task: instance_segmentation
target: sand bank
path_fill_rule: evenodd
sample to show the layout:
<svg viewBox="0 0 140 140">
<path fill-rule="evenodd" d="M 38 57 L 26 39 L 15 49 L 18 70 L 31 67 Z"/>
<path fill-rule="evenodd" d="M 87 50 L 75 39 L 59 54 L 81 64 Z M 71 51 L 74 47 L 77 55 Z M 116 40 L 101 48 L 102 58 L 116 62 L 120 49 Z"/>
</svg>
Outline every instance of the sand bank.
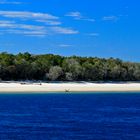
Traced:
<svg viewBox="0 0 140 140">
<path fill-rule="evenodd" d="M 117 92 L 121 92 L 128 91 L 126 92 L 136 91 L 140 91 L 140 83 L 92 83 L 86 82 L 74 83 L 41 83 L 41 86 L 40 83 L 30 83 L 12 82 L 1 82 L 0 85 L 0 93 L 7 92 L 42 92 L 63 92 L 67 91 L 74 92 L 112 92 L 110 91 Z"/>
</svg>

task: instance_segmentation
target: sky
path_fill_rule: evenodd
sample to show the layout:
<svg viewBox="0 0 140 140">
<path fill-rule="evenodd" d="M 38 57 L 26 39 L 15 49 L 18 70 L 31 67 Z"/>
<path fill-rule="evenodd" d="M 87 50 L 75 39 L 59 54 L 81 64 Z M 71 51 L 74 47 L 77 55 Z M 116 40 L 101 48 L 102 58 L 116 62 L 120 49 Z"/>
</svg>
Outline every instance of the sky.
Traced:
<svg viewBox="0 0 140 140">
<path fill-rule="evenodd" d="M 89 56 L 96 57 L 107 58 L 111 57 L 118 58 L 128 61 L 140 62 L 140 14 L 140 1 L 138 0 L 71 0 L 0 0 L 0 52 L 5 52 L 12 53 L 16 54 L 20 52 L 29 52 L 33 54 L 46 54 L 51 53 L 66 56 L 76 55 L 81 56 Z"/>
</svg>

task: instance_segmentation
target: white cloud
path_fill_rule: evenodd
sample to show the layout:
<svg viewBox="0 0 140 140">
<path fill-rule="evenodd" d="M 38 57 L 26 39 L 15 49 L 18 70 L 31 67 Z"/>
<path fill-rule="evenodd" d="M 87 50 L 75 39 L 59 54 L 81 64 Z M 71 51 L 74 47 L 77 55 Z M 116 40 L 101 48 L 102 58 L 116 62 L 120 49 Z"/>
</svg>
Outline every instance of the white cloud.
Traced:
<svg viewBox="0 0 140 140">
<path fill-rule="evenodd" d="M 38 22 L 45 23 L 47 25 L 60 25 L 63 24 L 59 21 L 47 20 L 35 20 Z"/>
<path fill-rule="evenodd" d="M 117 21 L 118 19 L 118 17 L 116 16 L 104 16 L 102 19 L 102 20 L 107 21 Z"/>
<path fill-rule="evenodd" d="M 17 23 L 14 21 L 12 21 L 0 20 L 0 31 L 1 33 L 16 34 L 21 34 L 31 36 L 43 36 L 55 34 L 76 34 L 79 32 L 77 31 L 72 29 L 66 28 L 61 27 L 57 26 L 52 27 L 51 25 L 51 27 L 47 26 L 40 26 L 36 25 L 24 24 Z"/>
<path fill-rule="evenodd" d="M 13 21 L 9 21 L 3 20 L 5 21 L 0 21 L 0 28 L 8 28 L 12 29 L 13 28 L 18 29 L 22 29 L 35 30 L 40 30 L 46 28 L 43 26 L 32 25 L 24 24 L 19 24 Z"/>
<path fill-rule="evenodd" d="M 47 32 L 42 30 L 38 31 L 39 30 L 34 30 L 30 31 L 26 30 L 7 30 L 6 32 L 10 34 L 19 34 L 27 36 L 31 36 L 44 37 L 47 35 Z"/>
<path fill-rule="evenodd" d="M 67 27 L 64 27 L 58 26 L 62 24 L 59 20 L 59 17 L 54 16 L 50 14 L 44 13 L 39 13 L 23 11 L 0 11 L 0 18 L 4 20 L 0 20 L 0 32 L 2 33 L 17 34 L 21 34 L 31 36 L 43 36 L 57 34 L 68 34 L 68 35 L 72 34 L 76 34 L 80 33 L 78 31 Z M 29 25 L 29 21 L 30 23 Z"/>
<path fill-rule="evenodd" d="M 14 5 L 24 4 L 22 2 L 14 1 L 1 0 L 0 0 L 0 4 L 16 4 Z"/>
<path fill-rule="evenodd" d="M 12 22 L 11 23 L 8 21 L 6 22 L 5 20 L 2 24 L 2 21 L 0 21 L 0 32 L 4 34 L 19 34 L 31 36 L 45 36 L 47 35 L 47 31 L 46 31 L 44 26 L 31 25 L 25 24 L 19 24 Z"/>
<path fill-rule="evenodd" d="M 0 16 L 12 18 L 28 19 L 36 19 L 51 20 L 55 20 L 59 18 L 50 14 L 44 13 L 39 13 L 24 11 L 0 11 Z"/>
<path fill-rule="evenodd" d="M 80 33 L 76 30 L 72 30 L 74 29 L 66 28 L 57 26 L 55 27 L 51 27 L 51 30 L 56 33 L 63 34 L 77 34 Z"/>
<path fill-rule="evenodd" d="M 94 19 L 83 16 L 80 12 L 70 12 L 66 14 L 66 16 L 71 17 L 72 17 L 76 20 L 82 20 L 94 22 L 96 20 Z"/>
<path fill-rule="evenodd" d="M 89 33 L 85 35 L 96 37 L 100 36 L 99 35 L 99 33 Z"/>
<path fill-rule="evenodd" d="M 15 21 L 7 20 L 0 20 L 0 24 L 8 24 L 15 23 Z"/>
<path fill-rule="evenodd" d="M 11 19 L 17 19 L 22 21 L 31 20 L 35 22 L 43 23 L 47 25 L 52 25 L 50 26 L 55 25 L 59 25 L 62 23 L 59 21 L 59 17 L 51 15 L 52 14 L 44 13 L 35 12 L 21 11 L 0 11 L 0 17 Z"/>
<path fill-rule="evenodd" d="M 74 17 L 75 19 L 79 19 L 83 18 L 83 17 L 80 12 L 68 12 L 70 13 L 66 14 L 66 16 Z"/>
<path fill-rule="evenodd" d="M 73 45 L 67 44 L 59 44 L 59 47 L 71 47 Z"/>
</svg>

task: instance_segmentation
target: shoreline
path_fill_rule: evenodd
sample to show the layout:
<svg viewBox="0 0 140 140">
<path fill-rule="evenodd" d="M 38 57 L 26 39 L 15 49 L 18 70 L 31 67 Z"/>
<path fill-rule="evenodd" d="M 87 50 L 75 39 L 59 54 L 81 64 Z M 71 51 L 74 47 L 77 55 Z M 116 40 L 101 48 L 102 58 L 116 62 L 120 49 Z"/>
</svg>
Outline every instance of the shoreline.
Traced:
<svg viewBox="0 0 140 140">
<path fill-rule="evenodd" d="M 72 92 L 76 93 L 80 92 L 83 93 L 87 92 L 88 93 L 105 92 L 140 92 L 140 83 L 136 82 L 122 82 L 116 83 L 118 82 L 106 83 L 101 83 L 83 82 L 65 82 L 47 83 L 43 82 L 39 83 L 35 82 L 15 82 L 3 81 L 1 82 L 0 83 L 0 93 L 37 93 L 59 93 Z"/>
</svg>

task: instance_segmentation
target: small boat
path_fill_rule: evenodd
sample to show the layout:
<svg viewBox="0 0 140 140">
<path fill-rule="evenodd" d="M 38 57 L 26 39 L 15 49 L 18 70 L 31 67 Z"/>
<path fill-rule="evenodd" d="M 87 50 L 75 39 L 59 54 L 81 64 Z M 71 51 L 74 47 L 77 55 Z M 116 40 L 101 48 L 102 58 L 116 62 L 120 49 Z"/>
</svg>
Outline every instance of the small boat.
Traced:
<svg viewBox="0 0 140 140">
<path fill-rule="evenodd" d="M 65 89 L 65 92 L 70 92 L 70 90 L 69 89 Z"/>
</svg>

